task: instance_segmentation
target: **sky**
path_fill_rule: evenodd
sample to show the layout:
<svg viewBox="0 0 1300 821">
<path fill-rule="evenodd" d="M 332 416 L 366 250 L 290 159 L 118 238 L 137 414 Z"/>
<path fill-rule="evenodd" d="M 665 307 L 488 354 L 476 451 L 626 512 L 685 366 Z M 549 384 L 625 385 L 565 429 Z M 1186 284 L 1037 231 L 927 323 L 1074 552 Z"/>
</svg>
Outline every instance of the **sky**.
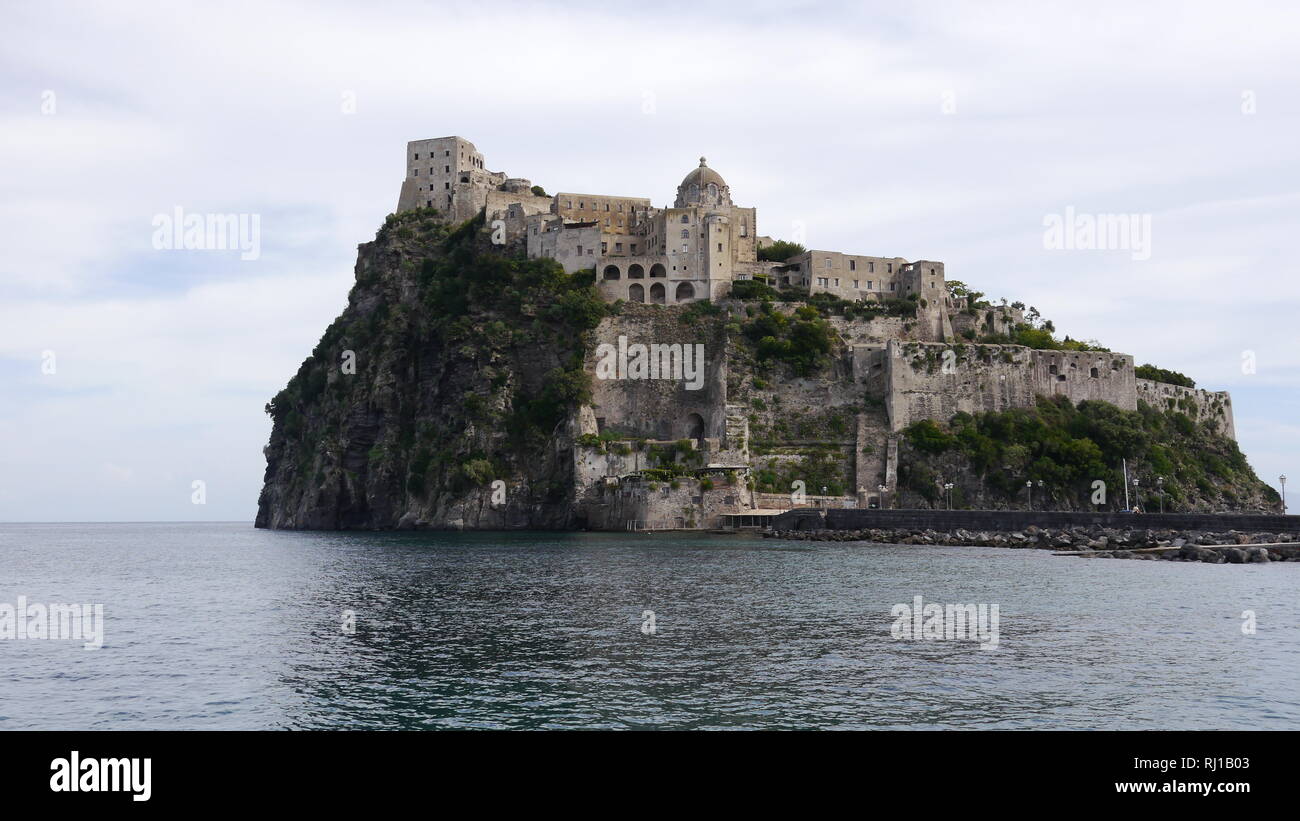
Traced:
<svg viewBox="0 0 1300 821">
<path fill-rule="evenodd" d="M 992 296 L 1033 305 L 1063 334 L 1093 340 L 1232 394 L 1239 444 L 1262 479 L 1300 473 L 1300 287 L 1291 246 L 1300 223 L 1300 59 L 1300 7 L 1285 3 L 1018 3 L 300 3 L 5 3 L 0 51 L 0 521 L 124 521 L 253 520 L 271 423 L 263 411 L 345 305 L 357 251 L 396 206 L 407 141 L 456 134 L 475 142 L 489 169 L 527 178 L 549 189 L 643 197 L 665 206 L 701 155 L 727 180 L 736 204 L 757 207 L 758 232 L 824 250 L 944 261 L 948 275 Z M 1120 247 L 1058 249 L 1045 239 L 1045 221 L 1068 214 L 1149 216 L 1149 255 Z M 167 248 L 158 226 L 179 207 L 184 215 L 237 214 L 258 227 L 256 248 Z"/>
</svg>

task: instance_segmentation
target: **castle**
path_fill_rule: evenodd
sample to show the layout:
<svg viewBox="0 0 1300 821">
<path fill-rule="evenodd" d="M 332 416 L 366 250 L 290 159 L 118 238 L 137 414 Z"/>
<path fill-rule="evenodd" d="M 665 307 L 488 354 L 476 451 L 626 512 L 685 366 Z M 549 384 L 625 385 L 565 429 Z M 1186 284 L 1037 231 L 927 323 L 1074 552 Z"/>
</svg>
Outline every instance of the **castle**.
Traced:
<svg viewBox="0 0 1300 821">
<path fill-rule="evenodd" d="M 748 470 L 759 462 L 750 447 L 753 426 L 770 427 L 783 415 L 853 413 L 853 421 L 835 443 L 856 490 L 840 502 L 862 506 L 878 504 L 897 482 L 898 432 L 921 418 L 946 421 L 954 415 L 1032 406 L 1038 396 L 1105 401 L 1131 411 L 1142 401 L 1159 408 L 1179 408 L 1236 438 L 1229 395 L 1137 378 L 1133 356 L 1105 351 L 1038 350 L 1016 345 L 971 344 L 982 334 L 1008 332 L 1025 319 L 1016 306 L 972 305 L 948 292 L 943 262 L 809 250 L 780 262 L 759 259 L 759 250 L 773 240 L 759 235 L 755 208 L 735 206 L 728 182 L 703 159 L 681 181 L 672 207 L 655 207 L 648 198 L 562 192 L 550 196 L 526 179 L 487 170 L 483 156 L 470 141 L 455 136 L 409 142 L 398 212 L 429 206 L 460 222 L 483 213 L 498 241 L 537 257 L 555 258 L 569 272 L 592 270 L 603 298 L 628 304 L 669 305 L 726 299 L 734 282 L 758 278 L 775 285 L 869 303 L 908 299 L 915 314 L 860 320 L 829 318 L 845 347 L 828 378 L 783 384 L 777 411 L 751 385 L 729 378 L 727 340 L 708 340 L 703 391 L 652 381 L 597 381 L 593 402 L 573 419 L 576 435 L 617 431 L 633 440 L 668 443 L 685 439 L 706 456 L 705 471 Z M 593 525 L 618 528 L 624 523 L 669 521 L 710 523 L 772 505 L 755 493 L 683 491 L 624 484 L 619 477 L 635 477 L 646 467 L 640 456 L 601 448 L 575 448 L 575 473 Z M 602 322 L 597 341 L 615 346 L 621 337 L 689 345 L 700 341 L 653 309 L 633 309 Z M 763 455 L 769 468 L 785 455 Z"/>
</svg>

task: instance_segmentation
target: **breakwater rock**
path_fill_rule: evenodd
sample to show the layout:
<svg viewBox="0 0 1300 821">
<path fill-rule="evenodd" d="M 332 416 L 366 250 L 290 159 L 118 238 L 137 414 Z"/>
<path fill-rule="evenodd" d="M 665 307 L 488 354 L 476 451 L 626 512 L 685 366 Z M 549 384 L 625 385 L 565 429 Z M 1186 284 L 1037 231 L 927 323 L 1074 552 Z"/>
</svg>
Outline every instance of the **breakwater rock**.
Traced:
<svg viewBox="0 0 1300 821">
<path fill-rule="evenodd" d="M 884 544 L 981 546 L 1054 550 L 1088 558 L 1157 559 L 1214 563 L 1242 563 L 1280 561 L 1300 561 L 1300 533 L 1182 531 L 1165 529 L 1088 527 L 1042 528 L 1032 525 L 1022 530 L 1006 532 L 968 530 L 959 528 L 948 531 L 907 528 L 874 528 L 854 530 L 775 530 L 763 532 L 764 537 L 802 541 L 861 541 Z"/>
</svg>

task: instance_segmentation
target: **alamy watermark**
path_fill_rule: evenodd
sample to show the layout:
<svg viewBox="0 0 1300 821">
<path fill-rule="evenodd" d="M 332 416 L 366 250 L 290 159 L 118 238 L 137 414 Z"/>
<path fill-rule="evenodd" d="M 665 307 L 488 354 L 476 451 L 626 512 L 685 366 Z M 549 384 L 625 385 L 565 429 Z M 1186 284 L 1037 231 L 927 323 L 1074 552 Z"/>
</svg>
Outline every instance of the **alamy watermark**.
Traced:
<svg viewBox="0 0 1300 821">
<path fill-rule="evenodd" d="M 16 604 L 0 601 L 0 640 L 71 640 L 83 642 L 83 649 L 92 650 L 102 648 L 104 637 L 104 604 L 28 603 L 27 596 L 18 596 Z"/>
<path fill-rule="evenodd" d="M 596 377 L 602 380 L 674 380 L 684 382 L 686 390 L 697 390 L 703 387 L 705 348 L 703 344 L 655 344 L 629 343 L 626 335 L 619 335 L 617 344 L 603 343 L 596 347 Z"/>
<path fill-rule="evenodd" d="M 1145 261 L 1151 257 L 1151 214 L 1089 214 L 1076 212 L 1073 206 L 1068 206 L 1063 214 L 1046 214 L 1043 219 L 1044 232 L 1043 239 L 1044 248 L 1050 250 L 1129 250 L 1134 261 Z"/>
<path fill-rule="evenodd" d="M 171 214 L 163 213 L 156 214 L 151 222 L 153 227 L 152 244 L 156 250 L 201 250 L 240 251 L 240 258 L 245 261 L 256 260 L 260 257 L 260 214 L 210 214 L 186 213 L 178 204 Z"/>
<path fill-rule="evenodd" d="M 924 603 L 922 595 L 916 595 L 911 604 L 896 604 L 890 611 L 895 620 L 891 628 L 891 635 L 896 640 L 918 641 L 923 640 L 957 640 L 980 641 L 980 649 L 989 650 L 996 649 L 999 641 L 999 604 L 954 604 Z"/>
</svg>

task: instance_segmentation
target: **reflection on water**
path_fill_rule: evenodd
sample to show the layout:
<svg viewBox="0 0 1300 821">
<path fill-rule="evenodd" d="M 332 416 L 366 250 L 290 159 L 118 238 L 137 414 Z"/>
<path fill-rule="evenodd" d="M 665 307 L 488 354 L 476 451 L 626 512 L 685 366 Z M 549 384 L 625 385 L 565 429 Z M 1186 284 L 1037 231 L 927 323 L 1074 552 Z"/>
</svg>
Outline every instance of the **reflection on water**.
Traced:
<svg viewBox="0 0 1300 821">
<path fill-rule="evenodd" d="M 4 677 L 0 728 L 871 728 L 1300 728 L 1300 565 L 1215 565 L 1062 559 L 1041 551 L 783 542 L 747 537 L 599 534 L 320 534 L 266 532 L 230 523 L 228 524 L 0 525 L 0 601 L 101 602 L 106 606 L 106 646 L 90 653 L 69 642 L 0 641 Z M 929 602 L 999 604 L 999 649 L 985 652 L 969 641 L 901 642 L 890 638 L 891 608 L 920 594 Z M 1245 609 L 1258 615 L 1257 635 L 1240 632 Z M 645 609 L 655 611 L 656 635 L 640 631 Z M 355 611 L 355 633 L 345 632 L 345 611 Z"/>
</svg>

